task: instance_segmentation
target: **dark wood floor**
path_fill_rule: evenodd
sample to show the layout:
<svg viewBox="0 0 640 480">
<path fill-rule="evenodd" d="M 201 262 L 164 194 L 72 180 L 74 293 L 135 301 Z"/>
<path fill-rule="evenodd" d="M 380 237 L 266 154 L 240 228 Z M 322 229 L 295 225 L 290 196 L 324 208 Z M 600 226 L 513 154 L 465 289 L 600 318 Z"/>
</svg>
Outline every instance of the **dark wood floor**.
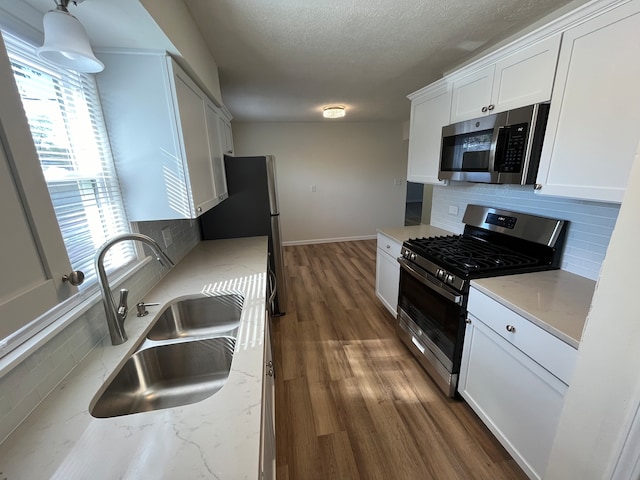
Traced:
<svg viewBox="0 0 640 480">
<path fill-rule="evenodd" d="M 445 398 L 396 336 L 392 317 L 375 296 L 375 241 L 364 241 L 285 247 L 287 282 L 290 294 L 287 314 L 274 320 L 273 333 L 276 379 L 277 478 L 281 480 L 334 479 L 348 480 L 361 479 L 407 480 L 422 479 L 525 479 L 525 475 L 467 405 L 463 401 Z"/>
</svg>

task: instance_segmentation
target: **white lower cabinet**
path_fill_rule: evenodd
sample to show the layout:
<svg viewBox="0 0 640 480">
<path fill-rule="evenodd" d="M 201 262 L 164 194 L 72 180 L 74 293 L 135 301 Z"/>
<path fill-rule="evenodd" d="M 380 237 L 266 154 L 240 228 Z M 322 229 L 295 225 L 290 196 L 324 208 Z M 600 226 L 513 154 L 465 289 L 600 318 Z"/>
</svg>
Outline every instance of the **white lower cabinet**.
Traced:
<svg viewBox="0 0 640 480">
<path fill-rule="evenodd" d="M 468 321 L 466 329 L 458 391 L 530 478 L 541 478 L 545 472 L 568 385 L 577 354 L 575 349 L 483 294 L 472 288 L 468 305 Z M 554 375 L 557 365 L 559 372 Z"/>
<path fill-rule="evenodd" d="M 268 311 L 265 322 L 264 377 L 263 390 L 262 413 L 261 438 L 261 480 L 274 480 L 276 477 L 276 451 L 275 428 L 275 392 L 274 369 L 271 345 L 270 322 Z"/>
<path fill-rule="evenodd" d="M 395 318 L 397 314 L 397 304 L 399 289 L 400 268 L 397 259 L 399 257 L 401 249 L 401 244 L 387 236 L 379 233 L 377 239 L 376 276 L 376 295 Z"/>
</svg>

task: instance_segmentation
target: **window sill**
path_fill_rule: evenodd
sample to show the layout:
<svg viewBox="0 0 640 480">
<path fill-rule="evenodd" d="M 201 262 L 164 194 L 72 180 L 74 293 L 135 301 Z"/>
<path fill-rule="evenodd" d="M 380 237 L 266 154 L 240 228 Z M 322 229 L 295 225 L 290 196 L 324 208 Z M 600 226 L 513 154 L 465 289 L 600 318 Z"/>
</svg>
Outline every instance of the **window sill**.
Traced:
<svg viewBox="0 0 640 480">
<path fill-rule="evenodd" d="M 54 337 L 79 318 L 92 307 L 102 300 L 100 291 L 96 284 L 96 288 L 92 288 L 87 292 L 81 292 L 69 300 L 73 303 L 78 302 L 61 315 L 57 312 L 44 315 L 60 315 L 54 320 L 46 327 L 41 330 L 19 346 L 0 359 L 0 379 L 6 375 Z M 129 277 L 141 269 L 153 259 L 148 256 L 140 260 L 135 261 L 132 265 L 124 269 L 110 284 L 112 289 L 120 285 Z"/>
</svg>

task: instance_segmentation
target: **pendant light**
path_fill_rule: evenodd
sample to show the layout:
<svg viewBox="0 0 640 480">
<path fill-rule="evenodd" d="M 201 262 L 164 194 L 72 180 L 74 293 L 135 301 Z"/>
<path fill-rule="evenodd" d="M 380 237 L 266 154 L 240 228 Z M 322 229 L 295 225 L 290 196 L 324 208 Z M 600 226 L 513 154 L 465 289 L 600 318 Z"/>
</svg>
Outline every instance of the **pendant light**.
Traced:
<svg viewBox="0 0 640 480">
<path fill-rule="evenodd" d="M 46 13 L 43 20 L 45 40 L 44 45 L 37 50 L 37 55 L 43 59 L 69 70 L 85 73 L 98 73 L 104 69 L 104 64 L 96 58 L 92 50 L 86 31 L 77 18 L 70 14 L 67 8 L 70 0 L 56 0 L 57 8 Z"/>
</svg>

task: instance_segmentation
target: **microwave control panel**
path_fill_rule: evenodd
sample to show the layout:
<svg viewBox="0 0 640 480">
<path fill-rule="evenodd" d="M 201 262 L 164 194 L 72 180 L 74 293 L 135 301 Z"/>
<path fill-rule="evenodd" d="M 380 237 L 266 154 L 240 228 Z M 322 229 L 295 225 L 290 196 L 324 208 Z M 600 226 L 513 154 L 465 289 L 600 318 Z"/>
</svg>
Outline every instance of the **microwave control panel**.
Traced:
<svg viewBox="0 0 640 480">
<path fill-rule="evenodd" d="M 510 173 L 520 173 L 522 169 L 523 160 L 525 156 L 528 128 L 527 122 L 522 124 L 512 125 L 504 128 L 503 133 L 504 137 L 501 142 L 501 152 L 496 154 L 496 159 L 495 170 L 499 172 Z"/>
</svg>

